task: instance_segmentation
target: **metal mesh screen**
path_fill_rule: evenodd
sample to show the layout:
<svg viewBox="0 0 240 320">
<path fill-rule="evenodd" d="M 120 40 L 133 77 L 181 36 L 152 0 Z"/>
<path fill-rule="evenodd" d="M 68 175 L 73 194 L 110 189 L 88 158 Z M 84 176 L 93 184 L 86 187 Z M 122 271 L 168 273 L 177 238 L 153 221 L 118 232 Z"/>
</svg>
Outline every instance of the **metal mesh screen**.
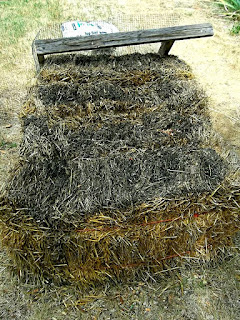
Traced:
<svg viewBox="0 0 240 320">
<path fill-rule="evenodd" d="M 178 25 L 180 21 L 180 15 L 175 13 L 173 14 L 166 14 L 162 15 L 158 14 L 154 15 L 125 15 L 111 16 L 103 20 L 109 22 L 113 24 L 122 32 L 133 31 L 138 30 L 160 28 L 174 26 Z M 61 24 L 52 24 L 46 26 L 40 30 L 36 38 L 37 39 L 45 39 L 62 38 L 61 27 L 60 29 Z M 91 20 L 99 21 L 103 21 L 102 19 L 96 19 Z"/>
<path fill-rule="evenodd" d="M 175 12 L 173 13 L 156 14 L 136 15 L 124 15 L 110 16 L 106 19 L 104 19 L 105 22 L 109 22 L 113 24 L 118 28 L 120 32 L 134 31 L 138 30 L 149 29 L 161 28 L 173 26 L 182 25 L 186 23 L 181 20 L 181 15 Z M 144 53 L 149 52 L 155 52 L 159 49 L 159 44 L 154 43 L 152 44 L 147 44 L 115 48 L 114 55 L 131 53 L 138 52 Z M 54 24 L 48 25 L 41 29 L 38 33 L 35 39 L 53 39 L 62 38 L 61 25 L 60 23 L 58 24 Z M 81 51 L 81 54 L 89 54 L 89 51 Z M 95 19 L 91 19 L 91 21 L 104 21 L 97 18 Z M 98 53 L 95 49 L 92 53 Z M 191 23 L 195 21 L 189 21 Z"/>
</svg>

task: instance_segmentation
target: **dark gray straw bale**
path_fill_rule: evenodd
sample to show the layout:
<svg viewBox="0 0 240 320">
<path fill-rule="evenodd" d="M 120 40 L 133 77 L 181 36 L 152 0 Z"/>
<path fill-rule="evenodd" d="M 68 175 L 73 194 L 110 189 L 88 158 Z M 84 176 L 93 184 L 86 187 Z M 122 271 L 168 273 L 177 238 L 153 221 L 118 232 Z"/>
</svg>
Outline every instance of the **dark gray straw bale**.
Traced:
<svg viewBox="0 0 240 320">
<path fill-rule="evenodd" d="M 49 59 L 38 77 L 38 83 L 31 91 L 21 113 L 23 137 L 20 149 L 20 160 L 9 181 L 4 197 L 0 197 L 0 235 L 2 244 L 8 251 L 14 264 L 14 269 L 21 275 L 42 277 L 62 283 L 66 282 L 85 287 L 98 282 L 105 283 L 107 278 L 117 279 L 135 276 L 144 268 L 153 272 L 172 267 L 167 261 L 177 256 L 210 259 L 221 249 L 231 244 L 231 237 L 239 228 L 239 183 L 235 184 L 237 175 L 233 173 L 232 162 L 221 157 L 224 148 L 214 136 L 208 114 L 208 101 L 195 80 L 190 68 L 182 61 L 172 56 L 161 58 L 156 54 L 135 54 L 120 57 L 98 56 L 59 56 Z M 237 159 L 234 167 L 240 166 Z"/>
<path fill-rule="evenodd" d="M 224 177 L 226 172 L 223 162 L 213 149 L 194 150 L 187 147 L 182 148 L 172 147 L 152 151 L 148 150 L 140 150 L 123 154 L 113 154 L 105 157 L 91 158 L 80 157 L 75 159 L 68 160 L 56 153 L 54 161 L 46 158 L 36 163 L 34 158 L 23 164 L 16 176 L 12 181 L 10 195 L 11 200 L 27 210 L 37 220 L 53 225 L 58 217 L 68 222 L 82 218 L 89 213 L 109 208 L 117 210 L 145 202 L 161 197 L 167 198 L 180 197 L 192 193 L 199 193 L 213 190 Z"/>
<path fill-rule="evenodd" d="M 212 191 L 224 178 L 227 171 L 227 165 L 210 145 L 211 127 L 207 111 L 207 99 L 195 80 L 189 67 L 176 57 L 171 56 L 161 59 L 158 55 L 150 54 L 145 55 L 135 54 L 120 57 L 98 56 L 80 56 L 70 61 L 63 57 L 53 57 L 39 75 L 39 83 L 31 92 L 30 96 L 23 109 L 23 139 L 20 152 L 22 160 L 8 186 L 8 199 L 16 207 L 25 208 L 26 212 L 42 225 L 59 227 L 62 220 L 73 223 L 97 211 L 109 209 L 114 210 L 128 208 L 160 198 L 176 198 Z"/>
</svg>

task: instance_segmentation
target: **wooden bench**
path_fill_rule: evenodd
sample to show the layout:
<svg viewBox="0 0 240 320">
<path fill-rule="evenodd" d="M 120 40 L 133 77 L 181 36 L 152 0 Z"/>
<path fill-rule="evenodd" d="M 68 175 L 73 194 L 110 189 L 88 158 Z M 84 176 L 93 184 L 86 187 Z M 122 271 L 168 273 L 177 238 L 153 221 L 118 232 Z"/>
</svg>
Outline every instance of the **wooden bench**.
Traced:
<svg viewBox="0 0 240 320">
<path fill-rule="evenodd" d="M 167 55 L 176 40 L 181 40 L 214 36 L 213 35 L 213 29 L 212 25 L 208 23 L 200 24 L 170 27 L 157 29 L 142 30 L 127 32 L 122 32 L 99 35 L 95 35 L 83 37 L 75 37 L 52 39 L 41 39 L 33 41 L 32 49 L 37 71 L 39 71 L 41 66 L 44 62 L 44 55 L 49 54 L 62 53 L 86 50 L 94 50 L 99 49 L 133 45 L 161 42 L 160 48 L 158 52 L 161 57 Z"/>
</svg>

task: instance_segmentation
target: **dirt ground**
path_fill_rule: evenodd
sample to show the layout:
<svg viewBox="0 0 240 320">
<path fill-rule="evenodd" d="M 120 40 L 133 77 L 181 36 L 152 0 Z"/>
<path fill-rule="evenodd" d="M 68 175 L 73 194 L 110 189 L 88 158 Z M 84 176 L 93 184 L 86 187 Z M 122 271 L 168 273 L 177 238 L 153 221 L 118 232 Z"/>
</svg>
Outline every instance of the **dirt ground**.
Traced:
<svg viewBox="0 0 240 320">
<path fill-rule="evenodd" d="M 172 274 L 170 278 L 152 279 L 150 275 L 142 280 L 129 284 L 106 285 L 102 290 L 93 290 L 84 300 L 75 289 L 65 287 L 59 288 L 47 284 L 43 287 L 29 282 L 20 283 L 15 276 L 11 276 L 7 270 L 9 262 L 4 252 L 0 255 L 0 319 L 52 319 L 150 319 L 213 319 L 232 320 L 240 318 L 239 284 L 240 277 L 239 262 L 239 238 L 235 243 L 235 253 L 226 256 L 223 262 L 213 265 L 186 267 Z M 87 0 L 83 2 L 71 0 L 60 0 L 65 20 L 79 18 L 89 20 L 98 17 L 103 19 L 111 15 L 124 14 L 132 15 L 159 14 L 167 18 L 175 14 L 179 16 L 179 24 L 209 22 L 213 24 L 215 35 L 210 38 L 176 42 L 172 48 L 171 53 L 186 61 L 192 68 L 199 82 L 209 95 L 211 102 L 211 115 L 213 125 L 229 146 L 240 155 L 240 92 L 239 88 L 240 72 L 240 36 L 234 36 L 230 35 L 231 22 L 221 17 L 211 1 L 183 0 L 167 2 L 159 0 L 104 0 L 100 2 Z M 4 185 L 9 171 L 18 157 L 16 145 L 20 144 L 21 136 L 18 112 L 26 97 L 28 88 L 35 82 L 35 74 L 30 44 L 38 30 L 31 30 L 22 41 L 25 47 L 17 52 L 12 48 L 3 48 L 9 55 L 11 63 L 1 60 L 0 98 L 0 190 Z"/>
</svg>

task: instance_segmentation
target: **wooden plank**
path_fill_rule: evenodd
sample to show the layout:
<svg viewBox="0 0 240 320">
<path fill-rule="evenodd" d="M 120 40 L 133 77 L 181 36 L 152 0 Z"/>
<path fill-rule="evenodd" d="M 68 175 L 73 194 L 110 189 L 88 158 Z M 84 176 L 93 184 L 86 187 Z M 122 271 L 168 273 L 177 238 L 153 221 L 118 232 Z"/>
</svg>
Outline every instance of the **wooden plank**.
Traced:
<svg viewBox="0 0 240 320">
<path fill-rule="evenodd" d="M 37 54 L 37 58 L 38 58 L 39 65 L 43 65 L 44 63 L 44 55 L 42 54 Z"/>
<path fill-rule="evenodd" d="M 32 54 L 33 56 L 36 69 L 37 72 L 39 72 L 40 68 L 38 57 L 36 52 L 36 48 L 34 44 L 34 41 L 32 44 Z"/>
<path fill-rule="evenodd" d="M 170 40 L 168 41 L 164 41 L 162 42 L 158 52 L 160 56 L 161 57 L 162 57 L 168 54 L 170 50 L 174 43 L 174 40 Z"/>
<path fill-rule="evenodd" d="M 204 37 L 208 37 L 213 35 L 213 29 L 211 24 L 205 23 L 207 24 L 198 24 L 192 25 L 171 27 L 158 29 L 141 30 L 129 32 L 122 32 L 100 35 L 95 35 L 84 37 L 78 37 L 54 39 L 39 40 L 35 40 L 34 43 L 36 49 L 36 53 L 39 55 L 77 51 L 86 50 L 123 46 L 144 44 L 145 43 L 152 43 L 173 40 L 180 40 Z"/>
</svg>

